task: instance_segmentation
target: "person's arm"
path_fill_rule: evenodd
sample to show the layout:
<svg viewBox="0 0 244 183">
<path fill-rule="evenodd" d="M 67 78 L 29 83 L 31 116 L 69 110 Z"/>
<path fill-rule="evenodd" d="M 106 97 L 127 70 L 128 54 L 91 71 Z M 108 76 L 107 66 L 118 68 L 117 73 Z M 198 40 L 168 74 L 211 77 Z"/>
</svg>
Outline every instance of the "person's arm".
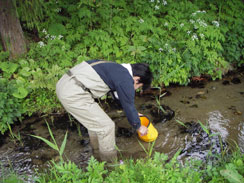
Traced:
<svg viewBox="0 0 244 183">
<path fill-rule="evenodd" d="M 140 133 L 144 134 L 146 130 L 145 129 L 144 127 L 141 127 L 139 116 L 134 104 L 135 92 L 133 82 L 124 82 L 126 81 L 119 83 L 116 88 L 117 93 L 121 104 L 124 111 L 130 124 L 131 124 L 134 129 L 139 130 Z"/>
</svg>

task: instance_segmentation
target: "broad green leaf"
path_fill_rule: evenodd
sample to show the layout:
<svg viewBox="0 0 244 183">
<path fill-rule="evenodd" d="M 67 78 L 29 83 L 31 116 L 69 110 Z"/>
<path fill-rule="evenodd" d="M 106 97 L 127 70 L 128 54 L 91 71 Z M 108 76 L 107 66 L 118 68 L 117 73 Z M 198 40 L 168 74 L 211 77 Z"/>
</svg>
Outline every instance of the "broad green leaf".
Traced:
<svg viewBox="0 0 244 183">
<path fill-rule="evenodd" d="M 221 169 L 220 174 L 226 178 L 230 183 L 243 183 L 244 181 L 244 180 L 243 176 L 238 173 L 238 172 L 234 170 L 226 169 L 227 170 L 222 170 Z"/>
<path fill-rule="evenodd" d="M 49 34 L 56 36 L 61 35 L 62 35 L 66 34 L 66 30 L 65 26 L 59 23 L 55 23 L 55 24 L 50 25 L 48 29 Z"/>
<path fill-rule="evenodd" d="M 1 64 L 0 62 L 0 67 L 3 71 L 11 74 L 15 72 L 17 70 L 18 66 L 17 64 L 9 62 L 2 62 Z"/>
<path fill-rule="evenodd" d="M 20 99 L 24 98 L 28 95 L 28 91 L 24 88 L 22 87 L 18 87 L 16 91 L 14 93 L 13 91 L 13 96 L 17 98 L 21 98 Z"/>
<path fill-rule="evenodd" d="M 27 77 L 31 75 L 30 68 L 28 67 L 24 67 L 24 68 L 20 70 L 19 74 L 21 74 L 23 76 Z"/>
</svg>

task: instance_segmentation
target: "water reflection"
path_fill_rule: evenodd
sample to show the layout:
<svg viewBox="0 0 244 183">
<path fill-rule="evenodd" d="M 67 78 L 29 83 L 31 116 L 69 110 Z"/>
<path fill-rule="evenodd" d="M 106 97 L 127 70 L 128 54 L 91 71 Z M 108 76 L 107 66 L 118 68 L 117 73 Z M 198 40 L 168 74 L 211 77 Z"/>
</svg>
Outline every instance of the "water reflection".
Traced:
<svg viewBox="0 0 244 183">
<path fill-rule="evenodd" d="M 219 132 L 221 136 L 225 141 L 229 134 L 229 133 L 226 127 L 230 126 L 229 125 L 230 120 L 229 119 L 225 119 L 221 113 L 219 112 L 221 111 L 215 111 L 208 113 L 209 118 L 208 119 L 209 126 L 211 130 L 215 132 Z"/>
<path fill-rule="evenodd" d="M 244 154 L 244 121 L 240 123 L 238 130 L 239 131 L 238 138 L 238 144 L 240 148 L 241 152 L 243 152 Z"/>
<path fill-rule="evenodd" d="M 18 153 L 14 150 L 9 150 L 5 152 L 0 152 L 0 167 L 1 167 L 0 171 L 0 175 L 5 173 L 6 169 L 10 169 L 9 168 L 20 175 L 24 175 L 24 179 L 26 183 L 34 183 L 34 168 L 38 167 L 34 165 L 33 166 L 32 160 L 30 156 L 30 153 L 26 152 L 28 153 L 20 152 Z M 1 169 L 4 168 L 5 170 Z"/>
</svg>

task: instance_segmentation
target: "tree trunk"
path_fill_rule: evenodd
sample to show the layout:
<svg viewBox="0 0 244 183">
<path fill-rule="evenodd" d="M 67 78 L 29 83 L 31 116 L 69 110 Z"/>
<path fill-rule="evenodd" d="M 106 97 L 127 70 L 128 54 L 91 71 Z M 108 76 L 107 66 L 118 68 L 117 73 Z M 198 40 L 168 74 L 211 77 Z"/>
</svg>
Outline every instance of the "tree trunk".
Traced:
<svg viewBox="0 0 244 183">
<path fill-rule="evenodd" d="M 3 47 L 4 51 L 9 51 L 10 53 L 10 58 L 15 58 L 27 52 L 25 39 L 24 37 L 22 27 L 21 27 L 19 19 L 17 17 L 16 10 L 13 3 L 13 0 L 0 0 L 0 32 L 1 40 Z"/>
</svg>

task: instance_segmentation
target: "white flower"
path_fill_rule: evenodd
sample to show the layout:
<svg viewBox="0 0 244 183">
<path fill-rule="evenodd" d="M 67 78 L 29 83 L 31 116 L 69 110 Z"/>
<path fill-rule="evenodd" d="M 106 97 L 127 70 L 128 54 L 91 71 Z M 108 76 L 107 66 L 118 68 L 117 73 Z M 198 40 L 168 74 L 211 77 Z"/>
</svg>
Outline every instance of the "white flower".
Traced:
<svg viewBox="0 0 244 183">
<path fill-rule="evenodd" d="M 164 22 L 166 23 L 163 25 L 167 27 L 168 26 L 168 22 Z"/>
<path fill-rule="evenodd" d="M 60 12 L 61 10 L 61 8 L 57 8 L 56 10 L 55 8 L 55 12 Z"/>
<path fill-rule="evenodd" d="M 167 1 L 165 0 L 163 0 L 163 5 L 167 5 Z"/>
<path fill-rule="evenodd" d="M 204 35 L 204 34 L 201 33 L 200 36 L 202 38 L 206 37 Z"/>
<path fill-rule="evenodd" d="M 52 35 L 51 36 L 51 40 L 57 39 L 56 38 L 56 36 Z"/>
<path fill-rule="evenodd" d="M 149 1 L 153 3 L 154 1 L 155 0 L 151 0 Z"/>
<path fill-rule="evenodd" d="M 139 20 L 140 23 L 144 23 L 144 20 L 142 19 Z"/>
<path fill-rule="evenodd" d="M 175 52 L 176 52 L 176 48 L 172 48 L 172 51 Z"/>
<path fill-rule="evenodd" d="M 194 24 L 196 22 L 194 20 L 190 19 L 190 23 Z"/>
<path fill-rule="evenodd" d="M 155 8 L 155 10 L 158 10 L 159 8 L 160 7 L 156 5 Z"/>
<path fill-rule="evenodd" d="M 200 26 L 205 27 L 207 27 L 207 23 L 204 22 L 206 21 L 199 19 L 197 19 L 197 23 L 198 22 Z"/>
<path fill-rule="evenodd" d="M 47 32 L 44 28 L 42 31 L 45 35 Z"/>
<path fill-rule="evenodd" d="M 180 27 L 183 27 L 184 25 L 184 23 L 182 23 L 181 22 Z"/>
<path fill-rule="evenodd" d="M 220 25 L 218 21 L 212 21 L 213 24 L 217 27 L 221 26 Z"/>
<path fill-rule="evenodd" d="M 207 23 L 206 23 L 202 20 L 199 22 L 200 26 L 205 27 L 207 27 Z"/>
<path fill-rule="evenodd" d="M 58 38 L 59 39 L 63 38 L 63 36 L 61 35 L 59 35 Z"/>
<path fill-rule="evenodd" d="M 159 51 L 162 52 L 163 50 L 163 48 L 159 48 Z"/>
<path fill-rule="evenodd" d="M 190 35 L 191 31 L 187 31 L 187 34 Z"/>
<path fill-rule="evenodd" d="M 38 41 L 39 46 L 41 47 L 45 46 L 44 42 L 40 41 L 39 43 Z"/>
<path fill-rule="evenodd" d="M 201 11 L 199 10 L 197 11 L 193 13 L 192 12 L 192 16 L 196 16 L 196 14 L 202 13 L 206 13 L 206 11 L 205 10 Z"/>
<path fill-rule="evenodd" d="M 198 40 L 198 36 L 194 33 L 192 37 L 193 42 L 194 40 Z"/>
</svg>

